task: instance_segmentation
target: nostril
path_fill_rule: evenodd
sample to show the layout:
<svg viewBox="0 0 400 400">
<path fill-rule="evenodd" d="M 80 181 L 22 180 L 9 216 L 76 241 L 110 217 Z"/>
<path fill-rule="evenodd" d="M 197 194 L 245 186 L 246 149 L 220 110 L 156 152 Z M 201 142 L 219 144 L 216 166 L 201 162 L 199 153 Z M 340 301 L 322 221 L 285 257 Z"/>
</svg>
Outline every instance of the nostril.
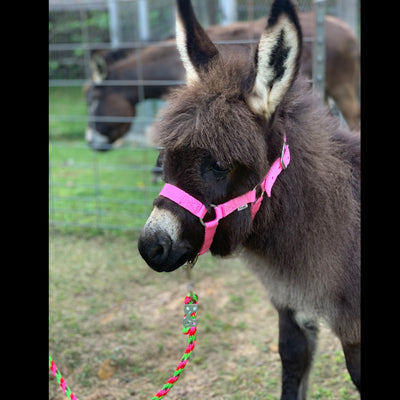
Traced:
<svg viewBox="0 0 400 400">
<path fill-rule="evenodd" d="M 155 250 L 154 257 L 152 258 L 157 257 L 161 257 L 163 255 L 164 251 L 164 247 L 161 245 L 159 245 Z"/>
<path fill-rule="evenodd" d="M 138 245 L 140 253 L 146 262 L 153 268 L 158 270 L 163 267 L 168 258 L 172 245 L 172 240 L 170 236 L 165 232 L 160 231 L 156 232 L 153 232 L 144 236 L 145 237 L 140 237 Z"/>
<path fill-rule="evenodd" d="M 155 234 L 156 240 L 153 251 L 154 251 L 154 254 L 152 258 L 163 260 L 165 260 L 168 256 L 172 243 L 172 241 L 169 235 L 165 233 L 162 232 L 158 232 Z"/>
</svg>

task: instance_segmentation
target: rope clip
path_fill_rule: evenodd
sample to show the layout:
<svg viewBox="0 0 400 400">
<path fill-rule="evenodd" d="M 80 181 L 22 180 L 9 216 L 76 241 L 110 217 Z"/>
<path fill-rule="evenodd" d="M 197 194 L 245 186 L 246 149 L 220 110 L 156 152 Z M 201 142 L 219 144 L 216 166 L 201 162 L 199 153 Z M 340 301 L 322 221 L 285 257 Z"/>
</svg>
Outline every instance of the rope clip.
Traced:
<svg viewBox="0 0 400 400">
<path fill-rule="evenodd" d="M 192 270 L 194 267 L 198 259 L 198 255 L 196 255 L 196 257 L 192 260 L 188 260 L 184 266 L 183 268 L 186 270 L 186 276 L 188 284 L 188 288 L 190 295 L 192 295 L 194 290 L 194 284 L 192 280 Z"/>
</svg>

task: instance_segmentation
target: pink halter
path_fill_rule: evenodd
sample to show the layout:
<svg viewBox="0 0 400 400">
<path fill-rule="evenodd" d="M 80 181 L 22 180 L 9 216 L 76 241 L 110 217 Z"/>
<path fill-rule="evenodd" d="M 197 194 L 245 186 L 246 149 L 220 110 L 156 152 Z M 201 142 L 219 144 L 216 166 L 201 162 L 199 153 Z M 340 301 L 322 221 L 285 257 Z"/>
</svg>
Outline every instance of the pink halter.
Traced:
<svg viewBox="0 0 400 400">
<path fill-rule="evenodd" d="M 286 135 L 284 135 L 284 141 L 282 149 L 281 156 L 275 160 L 266 176 L 260 184 L 262 192 L 257 199 L 256 188 L 244 194 L 217 206 L 213 205 L 215 213 L 215 219 L 204 223 L 203 218 L 207 213 L 207 209 L 204 204 L 184 191 L 173 185 L 166 183 L 160 192 L 160 196 L 163 196 L 173 201 L 199 218 L 201 223 L 205 228 L 205 235 L 203 243 L 198 255 L 202 255 L 208 251 L 211 245 L 220 219 L 224 218 L 236 210 L 239 211 L 246 209 L 250 202 L 251 210 L 251 217 L 254 218 L 260 207 L 263 197 L 265 191 L 270 198 L 273 184 L 282 170 L 286 168 L 290 161 L 290 156 L 289 147 L 286 142 Z"/>
</svg>

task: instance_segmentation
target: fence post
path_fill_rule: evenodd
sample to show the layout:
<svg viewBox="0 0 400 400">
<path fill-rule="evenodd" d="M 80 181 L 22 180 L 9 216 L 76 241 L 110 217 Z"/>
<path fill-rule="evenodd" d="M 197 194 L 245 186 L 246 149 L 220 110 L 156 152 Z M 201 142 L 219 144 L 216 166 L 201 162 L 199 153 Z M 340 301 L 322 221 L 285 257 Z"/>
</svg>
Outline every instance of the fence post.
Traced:
<svg viewBox="0 0 400 400">
<path fill-rule="evenodd" d="M 109 28 L 110 32 L 111 46 L 112 48 L 116 48 L 118 47 L 120 43 L 119 20 L 118 12 L 119 6 L 117 0 L 108 0 L 107 2 L 109 17 Z"/>
<path fill-rule="evenodd" d="M 237 0 L 221 0 L 219 1 L 222 12 L 221 24 L 224 25 L 237 21 Z"/>
<path fill-rule="evenodd" d="M 336 6 L 337 10 L 337 17 L 343 20 L 350 25 L 354 33 L 358 35 L 358 13 L 357 6 L 358 8 L 357 0 L 337 0 Z"/>
<path fill-rule="evenodd" d="M 139 35 L 139 39 L 142 41 L 147 41 L 150 39 L 149 18 L 148 8 L 148 4 L 147 0 L 138 0 L 137 4 L 138 6 L 138 17 Z"/>
<path fill-rule="evenodd" d="M 326 0 L 314 0 L 315 4 L 315 37 L 314 41 L 313 62 L 313 67 L 312 71 L 313 75 L 313 88 L 323 100 L 324 99 L 325 87 L 325 24 L 326 4 Z"/>
</svg>

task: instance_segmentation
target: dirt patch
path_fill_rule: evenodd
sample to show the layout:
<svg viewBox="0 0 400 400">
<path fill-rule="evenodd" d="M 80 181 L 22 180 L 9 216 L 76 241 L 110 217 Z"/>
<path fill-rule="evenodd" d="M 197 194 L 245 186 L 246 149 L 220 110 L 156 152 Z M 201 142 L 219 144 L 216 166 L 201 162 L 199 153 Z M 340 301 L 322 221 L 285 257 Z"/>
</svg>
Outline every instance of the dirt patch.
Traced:
<svg viewBox="0 0 400 400">
<path fill-rule="evenodd" d="M 137 253 L 135 240 L 117 239 L 82 239 L 71 236 L 51 236 L 50 241 L 50 353 L 70 387 L 80 400 L 101 400 L 151 399 L 172 374 L 186 346 L 187 337 L 181 334 L 183 314 L 183 300 L 187 290 L 184 273 L 179 270 L 170 274 L 157 274 L 148 268 Z M 278 337 L 277 314 L 269 302 L 267 294 L 255 277 L 236 259 L 219 260 L 205 254 L 199 261 L 194 270 L 195 290 L 200 300 L 198 315 L 199 321 L 196 349 L 181 378 L 167 396 L 170 400 L 241 399 L 280 399 L 280 363 L 277 344 Z M 309 399 L 360 399 L 345 368 L 344 358 L 339 342 L 326 327 L 322 325 L 318 351 L 311 377 Z M 59 400 L 66 398 L 49 372 L 49 400 Z"/>
</svg>

